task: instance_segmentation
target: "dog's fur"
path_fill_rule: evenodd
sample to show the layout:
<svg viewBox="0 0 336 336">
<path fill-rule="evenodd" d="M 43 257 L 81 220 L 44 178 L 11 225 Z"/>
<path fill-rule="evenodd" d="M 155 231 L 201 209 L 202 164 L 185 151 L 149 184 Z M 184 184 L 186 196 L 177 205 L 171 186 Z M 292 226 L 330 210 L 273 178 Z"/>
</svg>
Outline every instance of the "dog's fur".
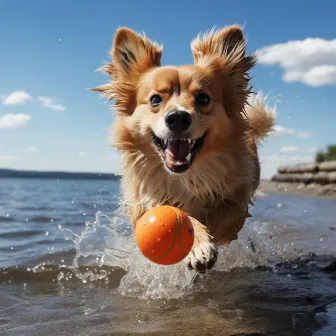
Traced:
<svg viewBox="0 0 336 336">
<path fill-rule="evenodd" d="M 113 131 L 113 145 L 121 151 L 123 172 L 122 182 L 123 200 L 127 206 L 129 217 L 133 225 L 148 210 L 154 206 L 169 204 L 180 208 L 188 214 L 194 226 L 195 232 L 195 241 L 194 246 L 187 259 L 189 268 L 194 268 L 202 272 L 212 267 L 217 259 L 217 244 L 226 244 L 236 239 L 248 215 L 248 206 L 259 184 L 260 169 L 257 151 L 258 141 L 264 139 L 272 129 L 275 118 L 275 111 L 266 107 L 264 99 L 259 95 L 253 97 L 251 90 L 249 71 L 256 63 L 256 56 L 246 56 L 246 44 L 241 27 L 234 25 L 199 36 L 191 43 L 194 65 L 174 66 L 161 66 L 162 47 L 145 36 L 126 28 L 120 28 L 116 33 L 112 50 L 113 62 L 106 63 L 102 69 L 113 78 L 110 82 L 94 89 L 115 102 L 114 106 L 116 115 Z M 194 157 L 189 169 L 180 174 L 167 169 L 165 154 L 159 151 L 153 140 L 153 134 L 161 139 L 174 137 L 164 124 L 164 115 L 173 110 L 184 110 L 192 115 L 192 124 L 187 133 L 189 138 L 198 139 L 207 132 L 203 146 Z M 210 98 L 210 103 L 201 106 L 194 98 L 200 93 L 206 93 Z M 149 103 L 154 94 L 159 94 L 163 101 L 157 106 L 153 106 Z"/>
</svg>

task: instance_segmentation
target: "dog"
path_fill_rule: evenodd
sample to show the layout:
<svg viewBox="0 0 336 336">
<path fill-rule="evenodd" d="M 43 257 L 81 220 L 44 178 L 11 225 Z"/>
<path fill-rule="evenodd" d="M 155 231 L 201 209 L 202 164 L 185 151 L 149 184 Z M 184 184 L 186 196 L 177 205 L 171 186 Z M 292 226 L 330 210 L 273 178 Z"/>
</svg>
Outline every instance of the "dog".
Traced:
<svg viewBox="0 0 336 336">
<path fill-rule="evenodd" d="M 122 198 L 126 206 L 129 218 L 134 227 L 138 219 L 148 210 L 155 206 L 168 205 L 178 207 L 187 213 L 194 227 L 195 239 L 193 247 L 186 259 L 188 268 L 204 273 L 213 267 L 216 261 L 219 247 L 237 239 L 246 219 L 250 216 L 248 210 L 260 181 L 260 167 L 257 149 L 258 142 L 266 139 L 273 128 L 276 116 L 274 108 L 268 108 L 265 100 L 260 94 L 256 95 L 251 90 L 249 70 L 256 65 L 256 54 L 246 55 L 246 41 L 241 26 L 233 25 L 220 29 L 214 29 L 204 34 L 200 34 L 190 43 L 195 64 L 176 66 L 161 66 L 162 46 L 147 37 L 128 28 L 119 28 L 116 32 L 111 53 L 113 61 L 105 63 L 101 70 L 112 77 L 107 83 L 92 89 L 99 92 L 110 101 L 114 101 L 115 118 L 112 130 L 112 145 L 122 152 L 122 178 L 121 182 Z"/>
</svg>

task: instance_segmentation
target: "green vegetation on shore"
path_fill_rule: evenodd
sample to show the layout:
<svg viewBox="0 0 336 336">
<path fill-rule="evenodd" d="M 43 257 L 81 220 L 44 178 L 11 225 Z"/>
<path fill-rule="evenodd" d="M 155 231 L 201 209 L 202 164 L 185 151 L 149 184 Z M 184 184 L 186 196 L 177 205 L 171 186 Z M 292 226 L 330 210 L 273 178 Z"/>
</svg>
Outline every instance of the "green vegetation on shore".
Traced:
<svg viewBox="0 0 336 336">
<path fill-rule="evenodd" d="M 319 150 L 316 155 L 315 159 L 316 163 L 319 163 L 328 161 L 332 161 L 336 160 L 336 145 L 328 145 L 326 151 Z"/>
</svg>

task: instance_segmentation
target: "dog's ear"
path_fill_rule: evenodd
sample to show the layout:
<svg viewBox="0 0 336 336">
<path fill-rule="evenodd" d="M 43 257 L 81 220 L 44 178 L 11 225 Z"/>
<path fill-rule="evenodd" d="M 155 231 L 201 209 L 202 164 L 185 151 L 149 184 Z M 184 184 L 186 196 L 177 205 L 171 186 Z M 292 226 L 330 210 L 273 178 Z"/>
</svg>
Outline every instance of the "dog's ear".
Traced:
<svg viewBox="0 0 336 336">
<path fill-rule="evenodd" d="M 126 76 L 129 78 L 130 75 L 135 76 L 140 75 L 151 68 L 159 66 L 162 54 L 162 46 L 158 45 L 157 43 L 150 40 L 144 35 L 140 35 L 129 28 L 119 28 L 116 32 L 112 48 L 110 53 L 114 61 L 107 63 L 100 69 L 115 78 Z"/>
<path fill-rule="evenodd" d="M 247 101 L 247 97 L 252 93 L 252 87 L 250 81 L 249 71 L 256 63 L 256 54 L 250 56 L 246 55 L 246 42 L 241 26 L 233 25 L 220 30 L 213 29 L 209 32 L 199 36 L 192 41 L 191 46 L 195 64 L 211 70 L 214 74 L 218 74 L 222 80 L 223 88 L 223 101 L 227 108 L 227 113 L 230 117 L 237 116 L 240 120 L 242 112 Z"/>
<path fill-rule="evenodd" d="M 247 71 L 255 65 L 256 59 L 254 55 L 250 56 L 246 56 L 246 41 L 241 27 L 237 25 L 233 25 L 219 30 L 213 29 L 209 32 L 202 35 L 199 35 L 192 41 L 191 46 L 195 64 L 208 64 L 215 59 L 218 58 L 225 60 L 225 65 L 234 68 L 238 63 L 244 67 L 243 71 Z"/>
<path fill-rule="evenodd" d="M 133 31 L 127 28 L 119 28 L 116 33 L 113 46 L 111 53 L 114 59 L 115 66 L 120 72 L 124 72 L 128 74 L 131 72 L 136 72 L 140 74 L 153 67 L 160 66 L 160 62 L 162 53 L 162 47 L 155 42 L 151 41 L 144 35 L 140 35 Z"/>
<path fill-rule="evenodd" d="M 129 114 L 133 112 L 135 105 L 135 98 L 137 86 L 141 75 L 152 68 L 160 66 L 160 62 L 162 53 L 162 47 L 155 42 L 149 40 L 145 35 L 141 35 L 128 28 L 119 28 L 116 33 L 111 53 L 114 62 L 107 62 L 100 70 L 106 73 L 112 77 L 112 81 L 108 83 L 92 89 L 92 90 L 101 92 L 110 100 L 115 100 L 115 107 L 118 112 Z"/>
</svg>

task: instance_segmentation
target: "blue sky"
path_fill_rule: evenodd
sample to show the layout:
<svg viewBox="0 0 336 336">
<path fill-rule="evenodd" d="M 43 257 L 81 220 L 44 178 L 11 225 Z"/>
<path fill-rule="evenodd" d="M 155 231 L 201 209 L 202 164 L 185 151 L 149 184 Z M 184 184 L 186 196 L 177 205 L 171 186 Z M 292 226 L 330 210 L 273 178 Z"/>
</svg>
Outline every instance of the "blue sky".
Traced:
<svg viewBox="0 0 336 336">
<path fill-rule="evenodd" d="M 138 31 L 145 31 L 150 38 L 164 44 L 163 65 L 191 63 L 190 41 L 200 32 L 208 30 L 215 25 L 220 27 L 236 23 L 244 25 L 248 41 L 248 52 L 260 51 L 261 63 L 252 71 L 254 88 L 268 95 L 270 105 L 277 104 L 278 118 L 277 125 L 278 133 L 260 148 L 264 177 L 271 176 L 279 164 L 311 161 L 317 149 L 335 141 L 336 99 L 336 2 L 329 0 L 322 7 L 315 1 L 255 2 L 253 7 L 250 1 L 145 1 L 141 3 L 137 1 L 21 1 L 1 1 L 0 10 L 0 35 L 1 39 L 0 70 L 0 166 L 24 169 L 119 172 L 119 155 L 107 145 L 108 129 L 113 119 L 110 107 L 94 92 L 86 89 L 106 82 L 107 77 L 95 71 L 108 58 L 108 54 L 116 28 L 126 26 Z"/>
</svg>

